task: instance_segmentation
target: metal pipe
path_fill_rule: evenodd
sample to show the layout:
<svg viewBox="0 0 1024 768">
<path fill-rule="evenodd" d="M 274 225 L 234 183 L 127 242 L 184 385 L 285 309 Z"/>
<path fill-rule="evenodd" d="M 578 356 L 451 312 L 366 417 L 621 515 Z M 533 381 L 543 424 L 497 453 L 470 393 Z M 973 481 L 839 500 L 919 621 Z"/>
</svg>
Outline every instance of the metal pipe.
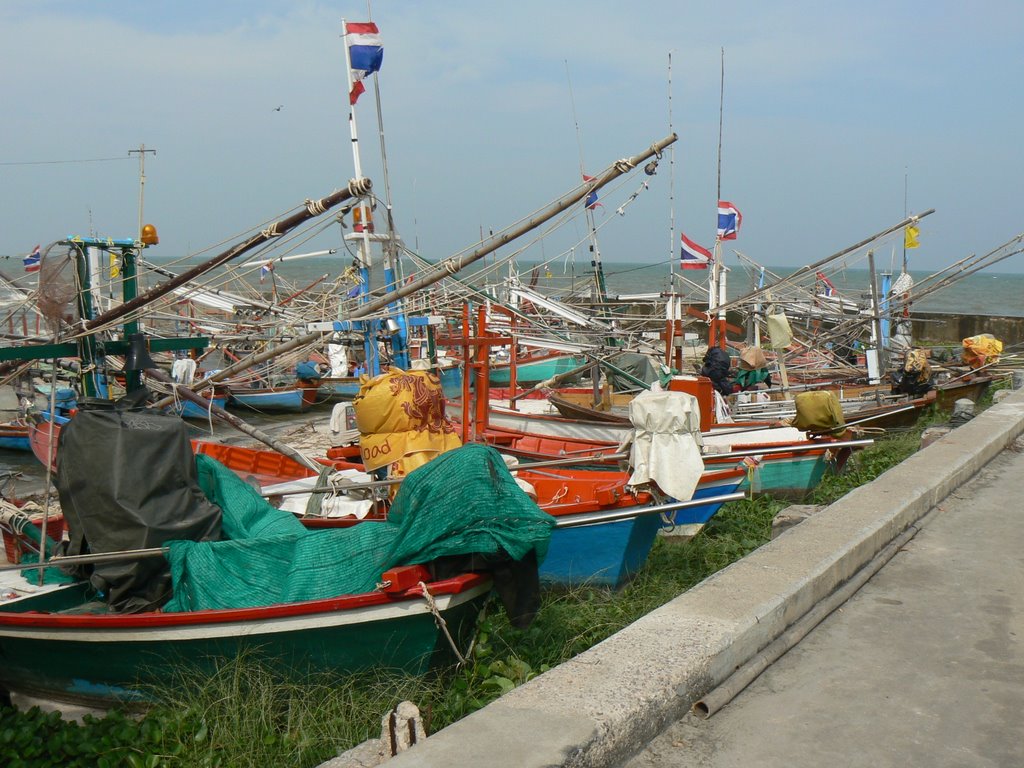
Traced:
<svg viewBox="0 0 1024 768">
<path fill-rule="evenodd" d="M 657 505 L 636 507 L 573 514 L 558 517 L 554 527 L 558 529 L 569 528 L 630 519 L 643 515 L 674 511 L 676 510 L 745 499 L 746 495 L 742 491 L 718 496 L 680 501 Z"/>
</svg>

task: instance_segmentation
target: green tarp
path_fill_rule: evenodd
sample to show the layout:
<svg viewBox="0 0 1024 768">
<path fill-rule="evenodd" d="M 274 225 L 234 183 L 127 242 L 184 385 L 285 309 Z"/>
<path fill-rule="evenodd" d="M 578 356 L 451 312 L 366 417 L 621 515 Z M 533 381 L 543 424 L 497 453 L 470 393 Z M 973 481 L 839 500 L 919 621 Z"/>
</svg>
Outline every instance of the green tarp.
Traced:
<svg viewBox="0 0 1024 768">
<path fill-rule="evenodd" d="M 442 556 L 506 553 L 517 561 L 533 550 L 539 564 L 545 556 L 554 522 L 517 486 L 498 453 L 488 446 L 468 445 L 445 453 L 407 475 L 384 522 L 363 522 L 349 528 L 308 530 L 292 515 L 274 508 L 252 487 L 208 456 L 198 455 L 199 482 L 205 494 L 223 509 L 222 531 L 227 540 L 213 542 L 171 541 L 168 554 L 173 580 L 173 596 L 163 609 L 167 611 L 253 607 L 354 594 L 373 590 L 385 570 L 396 566 L 426 563 Z"/>
</svg>

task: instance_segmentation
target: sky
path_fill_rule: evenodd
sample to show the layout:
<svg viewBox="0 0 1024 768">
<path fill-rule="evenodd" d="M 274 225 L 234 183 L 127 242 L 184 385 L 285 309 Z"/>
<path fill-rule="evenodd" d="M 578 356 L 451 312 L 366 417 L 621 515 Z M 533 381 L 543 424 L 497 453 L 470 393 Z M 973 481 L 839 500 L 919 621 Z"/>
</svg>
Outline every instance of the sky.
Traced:
<svg viewBox="0 0 1024 768">
<path fill-rule="evenodd" d="M 407 244 L 432 260 L 445 257 L 541 208 L 618 159 L 637 154 L 674 131 L 679 137 L 652 177 L 635 174 L 603 191 L 595 215 L 600 253 L 608 262 L 665 262 L 677 256 L 679 232 L 709 248 L 715 239 L 721 94 L 721 196 L 742 210 L 742 229 L 729 246 L 766 265 L 802 265 L 824 258 L 928 208 L 937 212 L 921 220 L 921 247 L 910 253 L 911 269 L 930 270 L 994 249 L 1024 231 L 1022 204 L 1024 100 L 1017 85 L 1024 71 L 1024 5 L 1017 0 L 827 3 L 786 1 L 713 3 L 520 0 L 514 3 L 389 1 L 363 2 L 241 0 L 0 0 L 0 94 L 0 255 L 17 256 L 70 234 L 134 237 L 139 213 L 139 146 L 146 146 L 144 216 L 161 234 L 153 255 L 169 259 L 239 240 L 244 232 L 343 185 L 353 176 L 341 20 L 377 22 L 386 50 L 378 81 L 390 183 L 384 185 L 373 86 L 356 105 L 363 168 L 381 199 L 389 185 L 397 228 Z M 526 257 L 587 262 L 586 223 L 580 205 L 574 217 L 526 252 Z M 339 248 L 341 230 L 333 223 L 296 249 Z M 892 261 L 903 240 L 892 236 L 877 247 L 882 262 Z M 999 272 L 1024 272 L 1024 254 L 995 266 Z"/>
</svg>

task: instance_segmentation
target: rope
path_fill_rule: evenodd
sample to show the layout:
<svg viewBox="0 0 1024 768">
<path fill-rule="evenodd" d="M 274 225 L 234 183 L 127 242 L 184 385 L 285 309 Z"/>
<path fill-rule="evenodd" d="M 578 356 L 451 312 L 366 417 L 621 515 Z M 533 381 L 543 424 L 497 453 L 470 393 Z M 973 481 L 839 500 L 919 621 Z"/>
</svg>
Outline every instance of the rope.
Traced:
<svg viewBox="0 0 1024 768">
<path fill-rule="evenodd" d="M 269 239 L 281 236 L 281 234 L 277 229 L 279 222 L 275 221 L 270 226 L 266 228 L 261 231 L 261 235 L 266 238 Z"/>
<path fill-rule="evenodd" d="M 306 199 L 305 204 L 307 212 L 311 215 L 319 215 L 325 212 L 327 209 L 322 199 L 313 201 L 315 200 Z"/>
<path fill-rule="evenodd" d="M 436 625 L 441 629 L 448 641 L 460 664 L 464 664 L 468 661 L 463 655 L 457 646 L 449 631 L 445 620 L 441 614 L 432 595 L 429 591 L 426 584 L 421 581 L 419 586 L 430 611 L 434 617 Z"/>
</svg>

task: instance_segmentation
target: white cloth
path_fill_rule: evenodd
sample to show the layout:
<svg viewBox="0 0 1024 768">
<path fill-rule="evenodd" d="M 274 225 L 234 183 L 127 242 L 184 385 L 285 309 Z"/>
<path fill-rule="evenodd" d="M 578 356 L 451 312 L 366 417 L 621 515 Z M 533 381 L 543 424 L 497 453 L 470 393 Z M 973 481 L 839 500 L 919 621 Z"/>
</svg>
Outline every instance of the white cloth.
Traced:
<svg viewBox="0 0 1024 768">
<path fill-rule="evenodd" d="M 193 383 L 196 369 L 196 361 L 190 358 L 178 358 L 172 365 L 171 373 L 173 380 L 190 388 Z"/>
<path fill-rule="evenodd" d="M 333 377 L 347 377 L 349 373 L 348 349 L 345 345 L 339 344 L 327 344 L 329 362 L 331 367 L 330 375 Z"/>
<path fill-rule="evenodd" d="M 690 500 L 704 470 L 701 450 L 700 411 L 697 397 L 681 392 L 646 392 L 640 393 L 629 405 L 629 416 L 634 428 L 634 436 L 630 454 L 630 465 L 633 471 L 628 484 L 635 486 L 653 482 L 666 494 L 677 500 Z"/>
</svg>

